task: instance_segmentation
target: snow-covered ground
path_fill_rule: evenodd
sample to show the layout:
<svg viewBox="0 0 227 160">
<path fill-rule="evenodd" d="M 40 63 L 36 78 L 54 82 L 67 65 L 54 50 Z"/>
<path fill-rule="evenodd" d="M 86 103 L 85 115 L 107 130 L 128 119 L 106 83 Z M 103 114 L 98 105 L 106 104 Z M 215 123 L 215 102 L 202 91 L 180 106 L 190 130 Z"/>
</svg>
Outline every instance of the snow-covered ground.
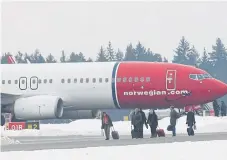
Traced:
<svg viewBox="0 0 227 160">
<path fill-rule="evenodd" d="M 215 159 L 219 160 L 226 159 L 226 148 L 222 146 L 227 146 L 227 141 L 210 141 L 206 142 L 184 142 L 174 143 L 152 144 L 137 145 L 125 146 L 95 147 L 76 149 L 49 150 L 35 151 L 24 151 L 2 152 L 1 155 L 1 159 L 14 160 L 19 158 L 24 160 L 28 160 L 32 158 L 32 160 L 48 160 L 52 159 L 57 160 L 64 160 L 62 159 L 71 160 L 76 160 L 74 159 L 83 160 L 101 160 L 105 159 L 112 160 L 124 160 L 128 159 L 133 160 L 147 159 L 164 160 L 189 160 L 193 159 L 208 160 L 215 160 Z"/>
<path fill-rule="evenodd" d="M 17 140 L 12 139 L 7 137 L 1 137 L 1 145 L 10 144 L 19 144 L 21 143 Z"/>
<path fill-rule="evenodd" d="M 94 119 L 90 120 L 80 120 L 74 121 L 68 124 L 41 124 L 40 129 L 41 130 L 26 130 L 16 131 L 8 130 L 4 130 L 2 126 L 1 131 L 1 135 L 4 136 L 49 136 L 72 135 L 101 135 L 101 124 L 100 120 Z M 196 129 L 195 133 L 221 132 L 227 132 L 227 117 L 209 117 L 211 116 L 204 117 L 196 116 L 197 131 Z M 130 135 L 130 131 L 131 123 L 130 121 L 121 121 L 117 122 L 114 122 L 114 126 L 116 131 L 118 131 L 120 135 Z M 177 133 L 186 133 L 186 116 L 184 116 L 179 119 L 178 120 L 176 130 L 177 128 Z M 164 129 L 168 135 L 169 132 L 166 129 L 169 124 L 169 117 L 159 120 L 159 127 Z M 145 134 L 150 134 L 150 130 L 145 128 L 144 131 Z"/>
</svg>

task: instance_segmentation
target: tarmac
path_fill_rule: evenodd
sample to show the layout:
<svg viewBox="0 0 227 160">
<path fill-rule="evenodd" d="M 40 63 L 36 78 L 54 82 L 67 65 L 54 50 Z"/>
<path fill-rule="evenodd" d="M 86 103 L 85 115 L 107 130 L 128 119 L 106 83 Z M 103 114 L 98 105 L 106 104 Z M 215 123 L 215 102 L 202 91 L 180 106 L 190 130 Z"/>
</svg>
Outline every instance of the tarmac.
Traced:
<svg viewBox="0 0 227 160">
<path fill-rule="evenodd" d="M 63 149 L 84 148 L 89 147 L 112 146 L 121 146 L 130 145 L 151 144 L 166 143 L 181 142 L 192 141 L 190 142 L 202 141 L 223 140 L 227 140 L 227 133 L 206 133 L 202 134 L 197 134 L 194 136 L 190 136 L 182 134 L 177 135 L 176 137 L 172 137 L 171 135 L 166 135 L 166 137 L 149 138 L 149 135 L 144 135 L 144 139 L 132 139 L 131 136 L 124 135 L 120 135 L 120 139 L 116 140 L 111 139 L 108 141 L 102 136 L 33 136 L 27 137 L 23 136 L 19 137 L 8 137 L 21 142 L 19 143 L 21 144 L 11 144 L 3 145 L 1 146 L 1 150 L 2 152 L 13 151 L 32 151 L 36 150 L 55 149 Z"/>
</svg>

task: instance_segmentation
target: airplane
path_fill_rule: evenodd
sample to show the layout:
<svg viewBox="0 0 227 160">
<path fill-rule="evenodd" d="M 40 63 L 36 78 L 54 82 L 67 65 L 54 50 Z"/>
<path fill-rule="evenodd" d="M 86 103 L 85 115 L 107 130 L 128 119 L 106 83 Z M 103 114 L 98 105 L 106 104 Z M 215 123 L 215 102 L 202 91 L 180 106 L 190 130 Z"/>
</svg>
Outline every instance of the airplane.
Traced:
<svg viewBox="0 0 227 160">
<path fill-rule="evenodd" d="M 100 109 L 131 109 L 136 108 L 151 109 L 161 109 L 168 108 L 172 105 L 178 108 L 182 108 L 188 105 L 197 105 L 210 102 L 227 94 L 227 85 L 213 77 L 205 71 L 195 67 L 186 65 L 172 63 L 158 62 L 141 62 L 125 61 L 123 62 L 97 62 L 65 63 L 55 63 L 15 64 L 13 65 L 1 64 L 2 75 L 1 86 L 1 109 L 2 113 L 12 113 L 13 117 L 12 121 L 17 120 L 33 120 L 56 119 L 88 119 L 93 118 L 99 113 Z"/>
</svg>

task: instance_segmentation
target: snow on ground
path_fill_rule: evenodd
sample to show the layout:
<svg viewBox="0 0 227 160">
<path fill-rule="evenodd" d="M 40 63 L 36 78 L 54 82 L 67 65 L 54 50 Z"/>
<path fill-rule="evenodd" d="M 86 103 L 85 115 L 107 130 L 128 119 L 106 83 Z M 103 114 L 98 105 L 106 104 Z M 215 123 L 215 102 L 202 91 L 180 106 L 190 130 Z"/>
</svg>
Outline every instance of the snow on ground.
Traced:
<svg viewBox="0 0 227 160">
<path fill-rule="evenodd" d="M 21 143 L 17 140 L 12 139 L 7 137 L 2 137 L 1 135 L 1 145 L 12 144 L 19 144 Z"/>
<path fill-rule="evenodd" d="M 73 135 L 101 135 L 101 124 L 100 120 L 96 119 L 89 119 L 87 120 L 77 120 L 72 122 L 68 124 L 41 124 L 40 129 L 41 130 L 26 130 L 16 131 L 8 130 L 4 130 L 2 126 L 1 131 L 2 136 L 50 136 Z M 209 116 L 205 117 L 196 116 L 196 123 L 197 129 L 194 133 L 223 132 L 227 132 L 227 117 L 213 117 Z M 131 122 L 129 121 L 121 121 L 117 122 L 114 122 L 114 126 L 116 131 L 118 131 L 120 135 L 130 135 L 131 126 Z M 177 129 L 177 133 L 186 133 L 186 129 L 187 127 L 185 123 L 186 121 L 186 116 L 184 116 L 179 119 L 178 120 L 176 128 Z M 159 120 L 159 127 L 164 129 L 165 130 L 167 134 L 171 134 L 166 129 L 169 124 L 169 117 Z M 150 130 L 145 128 L 144 131 L 145 134 L 150 134 Z"/>
<path fill-rule="evenodd" d="M 138 145 L 120 146 L 98 147 L 93 147 L 77 149 L 61 149 L 57 150 L 27 151 L 23 151 L 1 152 L 1 159 L 14 160 L 19 158 L 25 160 L 29 160 L 32 156 L 32 160 L 50 160 L 48 159 L 61 160 L 65 159 L 68 160 L 73 160 L 77 159 L 82 160 L 101 160 L 105 159 L 112 160 L 124 160 L 128 159 L 133 160 L 145 159 L 166 160 L 187 160 L 196 159 L 211 160 L 218 159 L 216 160 L 226 159 L 226 148 L 222 146 L 227 146 L 227 141 L 218 141 L 196 142 L 183 142 L 173 143 L 151 144 Z"/>
</svg>

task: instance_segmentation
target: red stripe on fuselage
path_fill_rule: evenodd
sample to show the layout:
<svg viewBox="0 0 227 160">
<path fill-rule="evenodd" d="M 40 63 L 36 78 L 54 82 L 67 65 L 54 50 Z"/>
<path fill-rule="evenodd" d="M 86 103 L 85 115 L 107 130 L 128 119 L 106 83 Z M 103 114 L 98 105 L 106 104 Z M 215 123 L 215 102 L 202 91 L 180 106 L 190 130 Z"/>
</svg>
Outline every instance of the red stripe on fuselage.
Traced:
<svg viewBox="0 0 227 160">
<path fill-rule="evenodd" d="M 175 105 L 177 107 L 185 107 L 181 105 L 191 102 L 187 102 L 187 97 L 183 98 L 182 93 L 187 89 L 187 85 L 189 80 L 188 76 L 191 68 L 183 68 L 176 64 L 164 63 L 139 62 L 122 62 L 119 66 L 117 73 L 117 77 L 116 88 L 118 103 L 121 108 L 134 108 L 138 107 L 145 108 L 165 108 L 171 105 Z M 175 90 L 170 91 L 174 88 Z M 121 78 L 121 81 L 118 79 Z M 169 72 L 166 71 L 169 70 Z"/>
</svg>

